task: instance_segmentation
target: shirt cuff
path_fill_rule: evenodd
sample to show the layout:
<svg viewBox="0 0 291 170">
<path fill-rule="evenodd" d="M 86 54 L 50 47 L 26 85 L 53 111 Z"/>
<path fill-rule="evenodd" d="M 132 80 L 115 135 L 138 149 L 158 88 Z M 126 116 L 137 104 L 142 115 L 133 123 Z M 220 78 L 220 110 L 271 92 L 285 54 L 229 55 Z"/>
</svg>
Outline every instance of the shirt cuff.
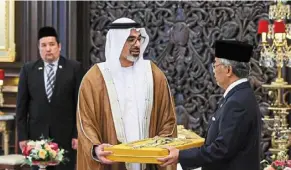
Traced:
<svg viewBox="0 0 291 170">
<path fill-rule="evenodd" d="M 95 148 L 99 146 L 97 145 L 93 145 L 91 151 L 92 149 L 91 155 L 93 160 L 94 160 L 101 163 L 101 162 L 98 158 L 95 151 Z"/>
</svg>

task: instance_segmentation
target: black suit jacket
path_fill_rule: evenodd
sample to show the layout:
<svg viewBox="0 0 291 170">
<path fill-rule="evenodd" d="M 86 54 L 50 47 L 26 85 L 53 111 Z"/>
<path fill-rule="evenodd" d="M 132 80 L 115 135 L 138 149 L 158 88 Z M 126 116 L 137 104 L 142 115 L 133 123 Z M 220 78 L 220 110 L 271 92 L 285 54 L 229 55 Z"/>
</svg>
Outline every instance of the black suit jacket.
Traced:
<svg viewBox="0 0 291 170">
<path fill-rule="evenodd" d="M 261 115 L 254 93 L 248 81 L 235 86 L 232 90 L 231 89 L 214 115 L 210 120 L 210 123 L 205 143 L 205 145 L 200 148 L 195 148 L 183 151 L 180 150 L 179 161 L 184 170 L 187 167 L 202 166 L 202 170 L 259 170 L 260 154 Z"/>
<path fill-rule="evenodd" d="M 23 66 L 20 73 L 20 78 L 18 87 L 17 104 L 16 114 L 18 135 L 18 141 L 29 140 L 37 140 L 42 136 L 51 138 L 61 146 L 66 149 L 71 149 L 71 142 L 72 138 L 77 138 L 76 119 L 76 111 L 79 86 L 83 75 L 83 71 L 80 62 L 69 60 L 60 56 L 57 70 L 55 84 L 51 100 L 49 104 L 45 90 L 44 73 L 44 62 L 40 59 L 34 62 L 28 63 Z"/>
</svg>

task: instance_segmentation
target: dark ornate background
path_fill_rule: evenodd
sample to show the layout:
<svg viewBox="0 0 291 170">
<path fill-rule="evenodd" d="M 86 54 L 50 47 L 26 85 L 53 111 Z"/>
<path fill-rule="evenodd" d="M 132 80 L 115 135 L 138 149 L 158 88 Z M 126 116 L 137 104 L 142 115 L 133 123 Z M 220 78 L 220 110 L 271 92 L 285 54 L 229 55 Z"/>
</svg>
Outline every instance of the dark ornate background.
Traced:
<svg viewBox="0 0 291 170">
<path fill-rule="evenodd" d="M 146 52 L 145 57 L 154 60 L 167 76 L 174 98 L 175 96 L 178 123 L 204 136 L 209 117 L 214 113 L 218 99 L 222 96 L 223 91 L 217 86 L 213 77 L 211 65 L 214 53 L 213 46 L 215 40 L 220 39 L 235 39 L 248 42 L 256 47 L 258 46 L 257 24 L 260 19 L 268 17 L 267 13 L 270 2 L 254 1 L 246 2 L 204 2 L 195 1 L 191 2 L 166 2 L 162 1 L 156 2 L 97 2 L 90 2 L 90 58 L 91 64 L 105 60 L 104 54 L 105 36 L 107 32 L 106 25 L 119 17 L 129 17 L 140 23 L 146 28 L 150 38 L 150 42 Z M 270 99 L 267 95 L 266 91 L 260 86 L 264 83 L 270 83 L 276 75 L 276 69 L 267 69 L 259 66 L 258 62 L 259 58 L 257 47 L 251 61 L 252 70 L 250 80 L 263 114 L 269 114 L 266 108 L 270 103 Z M 265 154 L 269 144 L 270 134 L 264 128 L 263 135 L 262 147 Z"/>
</svg>

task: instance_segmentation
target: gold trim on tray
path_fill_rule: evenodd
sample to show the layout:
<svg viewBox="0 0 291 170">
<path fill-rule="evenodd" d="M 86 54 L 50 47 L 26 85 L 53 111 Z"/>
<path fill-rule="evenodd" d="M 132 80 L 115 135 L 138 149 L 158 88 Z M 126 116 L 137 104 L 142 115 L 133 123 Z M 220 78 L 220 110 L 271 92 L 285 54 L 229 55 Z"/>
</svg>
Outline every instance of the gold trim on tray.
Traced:
<svg viewBox="0 0 291 170">
<path fill-rule="evenodd" d="M 141 140 L 123 144 L 116 145 L 103 149 L 106 151 L 112 151 L 114 154 L 107 156 L 107 159 L 118 162 L 137 163 L 143 163 L 158 164 L 162 163 L 157 160 L 157 158 L 168 156 L 169 152 L 164 146 L 173 146 L 180 150 L 183 150 L 196 147 L 199 147 L 203 145 L 205 139 L 201 137 L 193 132 L 180 127 L 178 127 L 178 133 L 182 134 L 178 138 L 160 137 L 149 138 Z"/>
</svg>

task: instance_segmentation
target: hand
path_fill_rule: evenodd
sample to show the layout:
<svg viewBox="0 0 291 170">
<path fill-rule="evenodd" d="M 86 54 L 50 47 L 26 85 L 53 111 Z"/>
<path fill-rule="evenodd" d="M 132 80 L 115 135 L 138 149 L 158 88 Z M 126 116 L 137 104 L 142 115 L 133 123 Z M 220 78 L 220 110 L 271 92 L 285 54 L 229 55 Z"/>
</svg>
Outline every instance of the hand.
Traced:
<svg viewBox="0 0 291 170">
<path fill-rule="evenodd" d="M 176 164 L 178 163 L 179 151 L 179 150 L 173 147 L 166 146 L 165 148 L 169 150 L 169 152 L 170 152 L 168 156 L 163 158 L 158 158 L 157 160 L 161 162 L 163 163 L 159 166 L 164 167 L 165 167 L 169 165 Z"/>
<path fill-rule="evenodd" d="M 78 146 L 78 139 L 74 138 L 72 140 L 72 149 L 77 150 Z"/>
<path fill-rule="evenodd" d="M 96 152 L 97 157 L 101 163 L 106 164 L 112 164 L 115 162 L 110 160 L 109 160 L 105 158 L 107 156 L 113 153 L 110 151 L 104 151 L 105 146 L 106 147 L 110 147 L 113 145 L 106 144 L 103 144 L 99 145 L 100 146 L 94 148 L 95 150 L 95 154 Z"/>
<path fill-rule="evenodd" d="M 26 140 L 24 141 L 20 141 L 19 144 L 21 150 L 23 151 L 23 148 L 27 145 L 28 141 Z"/>
</svg>

